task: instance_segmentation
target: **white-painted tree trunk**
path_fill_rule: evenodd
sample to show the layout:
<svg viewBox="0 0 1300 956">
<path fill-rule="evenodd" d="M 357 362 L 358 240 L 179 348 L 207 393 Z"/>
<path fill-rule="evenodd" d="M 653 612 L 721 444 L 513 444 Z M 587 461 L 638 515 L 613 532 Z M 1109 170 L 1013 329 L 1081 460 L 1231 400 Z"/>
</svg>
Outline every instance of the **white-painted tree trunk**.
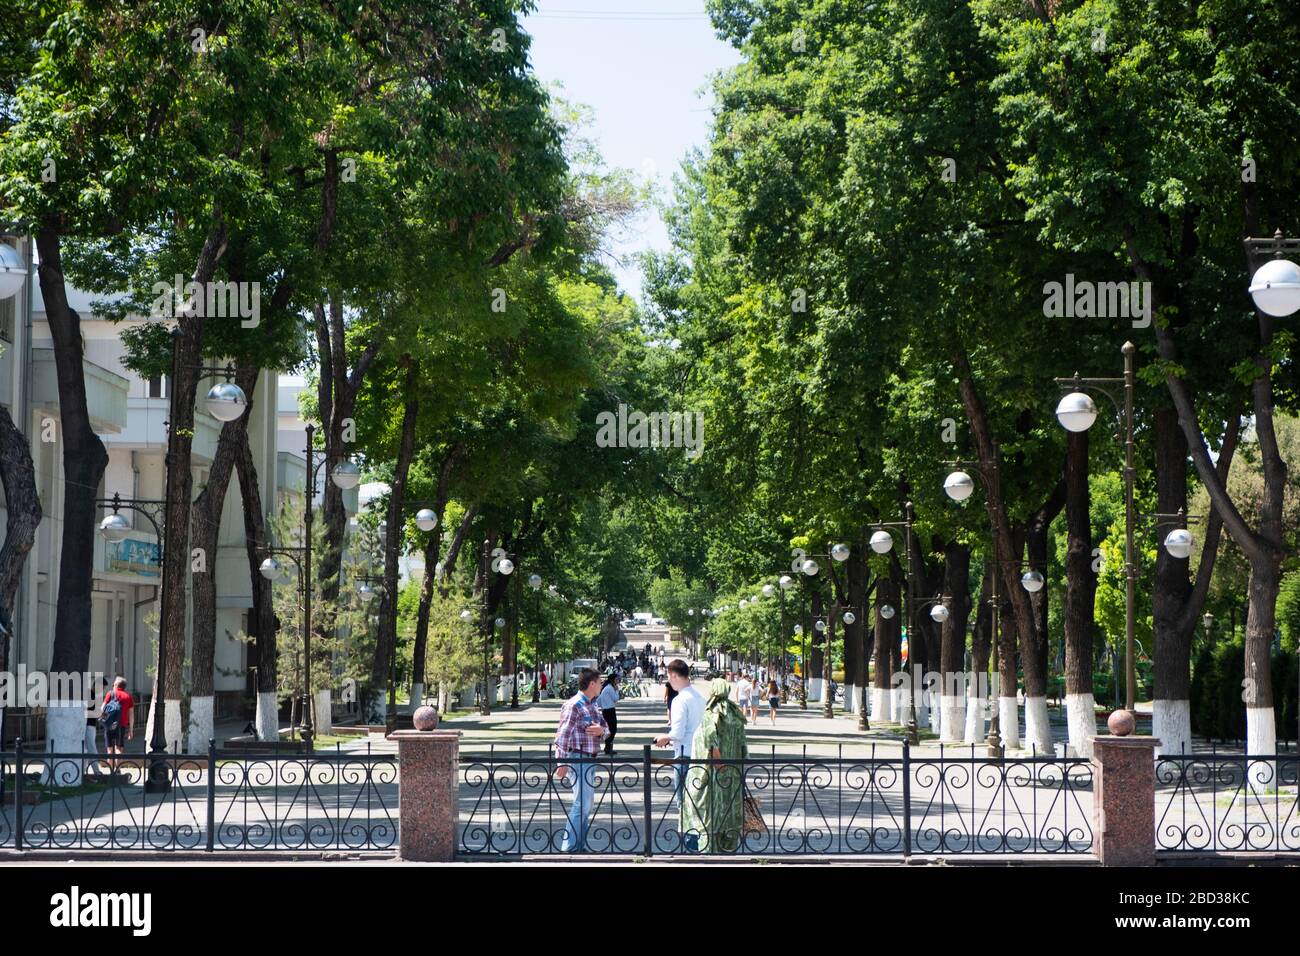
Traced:
<svg viewBox="0 0 1300 956">
<path fill-rule="evenodd" d="M 331 698 L 331 692 L 329 688 L 317 689 L 314 717 L 314 730 L 316 735 L 332 734 L 333 730 Z"/>
<path fill-rule="evenodd" d="M 47 709 L 46 726 L 46 753 L 81 754 L 85 741 L 87 704 L 83 701 L 51 701 Z M 81 783 L 83 761 L 79 758 L 61 757 L 48 763 L 42 767 L 41 779 L 43 783 L 52 783 L 56 786 L 76 786 Z"/>
<path fill-rule="evenodd" d="M 946 743 L 957 743 L 962 741 L 964 732 L 965 698 L 957 695 L 941 695 L 939 709 L 941 717 L 940 722 L 940 739 Z"/>
<path fill-rule="evenodd" d="M 869 719 L 878 722 L 892 722 L 891 699 L 892 695 L 889 688 L 872 687 L 870 691 L 870 710 Z"/>
<path fill-rule="evenodd" d="M 462 689 L 460 704 L 462 709 L 472 708 L 475 701 L 475 688 L 472 686 L 468 686 Z"/>
<path fill-rule="evenodd" d="M 846 684 L 845 688 L 844 709 L 845 713 L 852 714 L 857 712 L 857 695 L 855 686 L 851 684 Z"/>
<path fill-rule="evenodd" d="M 968 744 L 978 744 L 984 742 L 987 738 L 985 726 L 988 704 L 987 698 L 972 695 L 966 697 L 965 723 L 964 730 L 964 742 Z"/>
<path fill-rule="evenodd" d="M 1065 699 L 1069 740 L 1069 746 L 1076 756 L 1091 758 L 1093 753 L 1091 738 L 1097 734 L 1095 707 L 1095 697 L 1091 692 L 1078 694 L 1067 694 Z"/>
<path fill-rule="evenodd" d="M 1152 734 L 1161 741 L 1156 751 L 1156 756 L 1190 754 L 1192 750 L 1190 719 L 1190 701 L 1185 699 L 1177 700 L 1155 699 L 1153 703 L 1153 715 Z"/>
<path fill-rule="evenodd" d="M 896 722 L 901 725 L 905 725 L 909 722 L 911 715 L 911 683 L 906 683 L 896 688 L 896 694 L 893 704 Z"/>
<path fill-rule="evenodd" d="M 278 741 L 279 733 L 278 702 L 276 692 L 258 692 L 256 703 L 255 728 L 258 739 L 264 741 Z"/>
<path fill-rule="evenodd" d="M 1054 756 L 1055 750 L 1053 736 L 1051 730 L 1046 697 L 1027 697 L 1025 701 L 1026 746 L 1034 748 L 1038 755 Z"/>
<path fill-rule="evenodd" d="M 425 688 L 423 682 L 413 682 L 410 697 L 410 708 L 412 712 L 424 704 Z"/>
<path fill-rule="evenodd" d="M 814 677 L 809 681 L 808 696 L 808 701 L 821 701 L 823 698 L 822 694 L 824 682 L 822 677 Z"/>
<path fill-rule="evenodd" d="M 208 742 L 214 735 L 214 697 L 210 695 L 191 696 L 190 717 L 186 735 L 186 752 L 193 754 L 207 753 Z"/>
<path fill-rule="evenodd" d="M 1273 707 L 1247 707 L 1247 745 L 1246 752 L 1249 757 L 1271 758 L 1277 753 L 1275 717 Z M 1249 763 L 1249 775 L 1254 789 L 1258 793 L 1271 789 L 1277 789 L 1279 785 L 1277 761 L 1270 759 L 1252 759 Z"/>
<path fill-rule="evenodd" d="M 928 695 L 923 688 L 916 688 L 916 723 L 918 728 L 930 728 L 930 710 L 928 706 Z"/>
<path fill-rule="evenodd" d="M 1010 750 L 1019 750 L 1021 746 L 1019 731 L 1019 717 L 1016 697 L 998 696 L 999 732 L 1004 748 Z"/>
<path fill-rule="evenodd" d="M 166 749 L 172 753 L 180 753 L 184 740 L 180 699 L 166 699 L 166 717 L 164 730 Z"/>
</svg>

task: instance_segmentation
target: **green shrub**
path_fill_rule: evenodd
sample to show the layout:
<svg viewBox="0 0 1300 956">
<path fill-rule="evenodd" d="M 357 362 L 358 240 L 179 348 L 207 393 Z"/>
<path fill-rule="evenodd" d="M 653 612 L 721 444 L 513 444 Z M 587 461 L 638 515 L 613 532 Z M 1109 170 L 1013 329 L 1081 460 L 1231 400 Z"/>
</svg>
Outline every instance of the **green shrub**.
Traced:
<svg viewBox="0 0 1300 956">
<path fill-rule="evenodd" d="M 1244 653 L 1243 643 L 1239 640 L 1202 647 L 1194 662 L 1190 694 L 1192 732 L 1217 740 L 1240 740 L 1246 737 L 1246 717 L 1243 699 Z M 1270 669 L 1273 686 L 1277 736 L 1279 740 L 1294 740 L 1296 735 L 1297 699 L 1297 664 L 1294 654 L 1276 653 L 1272 656 Z"/>
</svg>

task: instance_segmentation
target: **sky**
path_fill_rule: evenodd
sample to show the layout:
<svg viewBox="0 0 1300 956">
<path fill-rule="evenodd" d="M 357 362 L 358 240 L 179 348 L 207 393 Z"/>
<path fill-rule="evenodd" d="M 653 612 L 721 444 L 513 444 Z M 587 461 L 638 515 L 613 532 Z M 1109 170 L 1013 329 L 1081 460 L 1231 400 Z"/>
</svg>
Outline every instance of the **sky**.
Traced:
<svg viewBox="0 0 1300 956">
<path fill-rule="evenodd" d="M 594 109 L 594 126 L 585 133 L 599 144 L 608 166 L 626 168 L 642 178 L 653 177 L 664 199 L 669 195 L 672 175 L 689 151 L 707 144 L 713 99 L 708 82 L 714 72 L 739 62 L 739 53 L 716 37 L 704 9 L 704 0 L 537 0 L 537 10 L 522 21 L 532 40 L 530 55 L 535 74 L 545 84 L 559 83 L 559 96 Z M 652 207 L 614 245 L 614 252 L 622 258 L 647 249 L 667 249 L 667 229 Z M 642 281 L 635 261 L 613 269 L 621 288 L 639 300 Z"/>
</svg>

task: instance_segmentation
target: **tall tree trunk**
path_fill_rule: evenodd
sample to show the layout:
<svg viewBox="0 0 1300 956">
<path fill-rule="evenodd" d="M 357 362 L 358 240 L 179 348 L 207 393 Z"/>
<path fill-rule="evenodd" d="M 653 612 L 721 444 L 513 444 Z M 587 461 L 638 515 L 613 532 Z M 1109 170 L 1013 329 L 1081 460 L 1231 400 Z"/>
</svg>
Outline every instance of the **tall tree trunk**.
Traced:
<svg viewBox="0 0 1300 956">
<path fill-rule="evenodd" d="M 810 594 L 810 663 L 808 676 L 810 680 L 809 699 L 824 702 L 825 661 L 824 640 L 825 631 L 817 632 L 814 621 L 823 616 L 824 602 L 819 590 L 813 589 Z"/>
<path fill-rule="evenodd" d="M 277 619 L 274 611 L 272 583 L 261 574 L 260 567 L 268 544 L 263 503 L 256 466 L 245 428 L 234 462 L 241 487 L 246 548 L 252 595 L 249 629 L 254 641 L 254 659 L 256 663 L 256 694 L 255 727 L 259 740 L 279 740 L 277 669 Z"/>
<path fill-rule="evenodd" d="M 414 452 L 418 407 L 416 392 L 418 373 L 416 365 L 407 354 L 400 363 L 404 368 L 403 395 L 405 399 L 397 459 L 394 467 L 388 505 L 384 573 L 384 589 L 382 594 L 378 637 L 370 676 L 372 693 L 385 687 L 396 650 L 397 634 L 398 565 L 402 551 L 402 534 L 404 530 L 405 491 Z"/>
<path fill-rule="evenodd" d="M 1069 743 L 1076 755 L 1092 757 L 1091 737 L 1096 733 L 1095 703 L 1092 668 L 1092 643 L 1097 576 L 1093 569 L 1090 509 L 1088 431 L 1068 432 L 1066 460 L 1066 534 L 1064 622 L 1066 700 Z"/>
<path fill-rule="evenodd" d="M 479 512 L 480 504 L 475 502 L 466 510 L 449 546 L 446 556 L 443 560 L 443 572 L 439 587 L 441 596 L 445 599 L 449 593 L 453 573 L 469 529 Z"/>
<path fill-rule="evenodd" d="M 14 609 L 23 567 L 34 541 L 36 530 L 43 515 L 34 475 L 34 467 L 27 438 L 14 424 L 7 408 L 0 407 L 0 481 L 3 485 L 7 512 L 5 540 L 0 550 L 0 674 L 9 670 L 9 648 L 11 640 L 15 640 Z M 4 701 L 0 699 L 0 728 L 4 727 Z"/>
<path fill-rule="evenodd" d="M 896 567 L 890 561 L 888 574 L 879 578 L 876 583 L 875 626 L 875 664 L 872 688 L 872 708 L 871 719 L 880 722 L 898 722 L 898 716 L 895 711 L 896 697 L 894 676 L 898 669 L 897 647 L 901 638 L 900 589 Z M 887 604 L 896 610 L 894 616 L 888 619 L 879 614 L 879 609 Z"/>
<path fill-rule="evenodd" d="M 217 560 L 220 527 L 226 494 L 242 446 L 247 443 L 247 432 L 259 370 L 256 366 L 241 365 L 236 372 L 235 383 L 244 391 L 249 405 L 239 418 L 223 424 L 206 485 L 195 500 L 192 511 L 191 545 L 202 563 L 193 568 L 192 579 L 193 592 L 190 719 L 188 723 L 187 746 L 189 753 L 203 753 L 214 733 L 214 673 L 216 634 Z"/>
<path fill-rule="evenodd" d="M 1011 612 L 1007 619 L 1014 617 L 1014 632 L 1021 638 L 1026 697 L 1046 697 L 1043 670 L 1040 662 L 1035 620 L 1032 606 L 1019 582 L 1019 550 L 1014 550 L 1010 524 L 1002 497 L 998 466 L 999 454 L 991 432 L 986 410 L 979 395 L 968 359 L 964 352 L 958 352 L 951 358 L 959 378 L 959 389 L 983 470 L 986 476 L 986 508 L 994 535 L 994 548 L 1003 587 L 999 589 L 1009 603 Z M 1051 752 L 1053 745 L 1047 726 L 1040 725 L 1035 728 L 1041 736 L 1028 742 L 1043 752 Z M 1014 703 L 1016 685 L 1014 680 L 1002 689 Z"/>
<path fill-rule="evenodd" d="M 1162 542 L 1172 526 L 1164 525 L 1159 529 L 1152 601 L 1154 633 L 1153 675 L 1154 679 L 1153 734 L 1161 740 L 1158 754 L 1191 753 L 1190 672 L 1192 638 L 1201 615 L 1217 555 L 1223 520 L 1217 511 L 1212 509 L 1206 520 L 1202 537 L 1201 558 L 1194 585 L 1188 576 L 1189 560 L 1171 557 Z M 1155 420 L 1157 511 L 1171 515 L 1187 508 L 1187 445 L 1184 433 L 1179 429 L 1176 410 L 1167 405 L 1156 409 Z M 1216 472 L 1225 483 L 1240 435 L 1240 415 L 1229 418 L 1216 465 Z"/>
<path fill-rule="evenodd" d="M 411 701 L 413 706 L 419 706 L 423 701 L 425 690 L 425 670 L 430 613 L 435 583 L 437 579 L 437 565 L 444 533 L 444 520 L 451 476 L 456 462 L 463 451 L 463 443 L 456 443 L 444 458 L 440 468 L 433 509 L 437 522 L 435 530 L 429 534 L 424 550 L 424 572 L 419 599 L 413 655 Z"/>
<path fill-rule="evenodd" d="M 84 349 L 79 314 L 68 304 L 61 258 L 61 235 L 56 229 L 43 225 L 35 234 L 39 257 L 38 275 L 53 345 L 58 388 L 65 490 L 57 604 L 50 670 L 81 673 L 87 669 L 90 648 L 93 569 L 93 542 L 97 529 L 95 500 L 108 460 L 106 448 L 90 424 L 84 374 Z M 47 746 L 56 752 L 78 752 L 84 740 L 85 701 L 51 701 L 47 710 Z M 75 766 L 63 784 L 74 785 L 80 783 L 80 765 Z"/>
<path fill-rule="evenodd" d="M 992 563 L 985 557 L 971 646 L 971 671 L 968 677 L 965 742 L 969 744 L 978 744 L 986 739 L 985 722 L 988 716 L 990 707 L 997 704 L 991 700 L 991 684 L 987 677 L 992 647 Z"/>
<path fill-rule="evenodd" d="M 1274 398 L 1271 375 L 1274 362 L 1274 318 L 1257 309 L 1258 348 L 1252 360 L 1256 370 L 1251 385 L 1255 432 L 1264 485 L 1257 527 L 1252 529 L 1228 493 L 1226 477 L 1219 474 L 1208 447 L 1187 382 L 1178 375 L 1179 357 L 1172 329 L 1160 321 L 1153 324 L 1160 356 L 1166 364 L 1165 380 L 1197 472 L 1225 528 L 1251 564 L 1244 662 L 1248 754 L 1274 754 L 1277 746 L 1269 654 L 1276 623 L 1276 606 L 1285 554 L 1282 522 L 1287 468 L 1280 454 L 1274 423 Z M 1177 290 L 1167 289 L 1159 268 L 1146 261 L 1136 248 L 1132 230 L 1127 230 L 1124 237 L 1133 270 L 1139 280 L 1152 282 L 1152 309 L 1157 310 L 1167 304 L 1179 305 Z M 1260 237 L 1257 183 L 1243 184 L 1243 208 L 1246 235 Z M 1262 784 L 1270 770 L 1262 764 L 1252 768 L 1252 778 Z M 1264 261 L 1263 257 L 1247 252 L 1248 275 Z"/>
<path fill-rule="evenodd" d="M 855 616 L 853 623 L 844 625 L 845 690 L 844 707 L 847 712 L 858 712 L 861 705 L 862 690 L 867 682 L 867 625 L 866 600 L 869 569 L 866 563 L 866 554 L 862 549 L 853 548 L 846 567 L 848 604 Z"/>
<path fill-rule="evenodd" d="M 1026 693 L 1026 739 L 1032 742 L 1049 740 L 1049 754 L 1052 740 L 1046 697 L 1050 649 L 1048 637 L 1049 598 L 1050 588 L 1046 585 L 1049 558 L 1048 554 L 1050 526 L 1065 505 L 1066 493 L 1066 479 L 1063 475 L 1041 506 L 1030 516 L 1025 529 L 1026 548 L 1029 565 L 1044 576 L 1044 586 L 1037 592 L 1029 595 L 1035 622 L 1034 640 L 1037 652 L 1035 659 L 1044 696 L 1034 697 Z"/>
<path fill-rule="evenodd" d="M 948 541 L 944 549 L 943 580 L 943 593 L 948 596 L 948 618 L 941 624 L 939 663 L 941 676 L 940 703 L 941 718 L 940 722 L 941 740 L 948 742 L 961 742 L 964 738 L 966 698 L 963 673 L 965 642 L 971 606 L 969 592 L 969 585 L 971 553 L 969 547 L 956 541 Z"/>
<path fill-rule="evenodd" d="M 163 704 L 163 732 L 167 749 L 179 752 L 184 740 L 181 707 L 188 613 L 186 581 L 191 572 L 190 531 L 193 483 L 191 464 L 194 428 L 195 401 L 203 358 L 202 349 L 206 323 L 207 295 L 198 294 L 189 308 L 180 312 L 172 342 L 174 353 L 169 389 L 168 466 L 166 470 L 163 579 L 173 586 L 164 603 L 165 617 L 161 623 L 160 639 L 166 646 L 165 672 L 155 672 L 155 691 L 150 713 L 149 736 Z M 226 249 L 226 225 L 218 219 L 211 227 L 197 261 L 192 280 L 202 290 L 207 288 Z"/>
<path fill-rule="evenodd" d="M 999 730 L 1004 746 L 1008 749 L 1020 749 L 1021 743 L 1017 694 L 1017 648 L 1024 649 L 1024 641 L 1020 639 L 1016 618 L 1012 611 L 1011 602 L 1006 593 L 1000 590 L 999 597 L 1000 604 L 998 645 L 999 661 L 999 676 L 996 704 L 999 710 Z M 1016 587 L 1020 586 L 1017 580 Z"/>
</svg>

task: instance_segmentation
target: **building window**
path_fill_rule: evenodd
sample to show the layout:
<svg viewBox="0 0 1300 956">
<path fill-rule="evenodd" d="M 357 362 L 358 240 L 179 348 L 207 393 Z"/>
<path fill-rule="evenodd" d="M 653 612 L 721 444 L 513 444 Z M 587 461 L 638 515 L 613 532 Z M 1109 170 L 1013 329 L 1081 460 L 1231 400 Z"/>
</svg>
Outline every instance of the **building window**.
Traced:
<svg viewBox="0 0 1300 956">
<path fill-rule="evenodd" d="M 13 330 L 16 313 L 16 305 L 19 297 L 16 295 L 0 301 L 0 340 L 9 343 L 13 343 Z"/>
<path fill-rule="evenodd" d="M 148 381 L 148 398 L 166 398 L 166 376 L 152 376 Z"/>
</svg>

